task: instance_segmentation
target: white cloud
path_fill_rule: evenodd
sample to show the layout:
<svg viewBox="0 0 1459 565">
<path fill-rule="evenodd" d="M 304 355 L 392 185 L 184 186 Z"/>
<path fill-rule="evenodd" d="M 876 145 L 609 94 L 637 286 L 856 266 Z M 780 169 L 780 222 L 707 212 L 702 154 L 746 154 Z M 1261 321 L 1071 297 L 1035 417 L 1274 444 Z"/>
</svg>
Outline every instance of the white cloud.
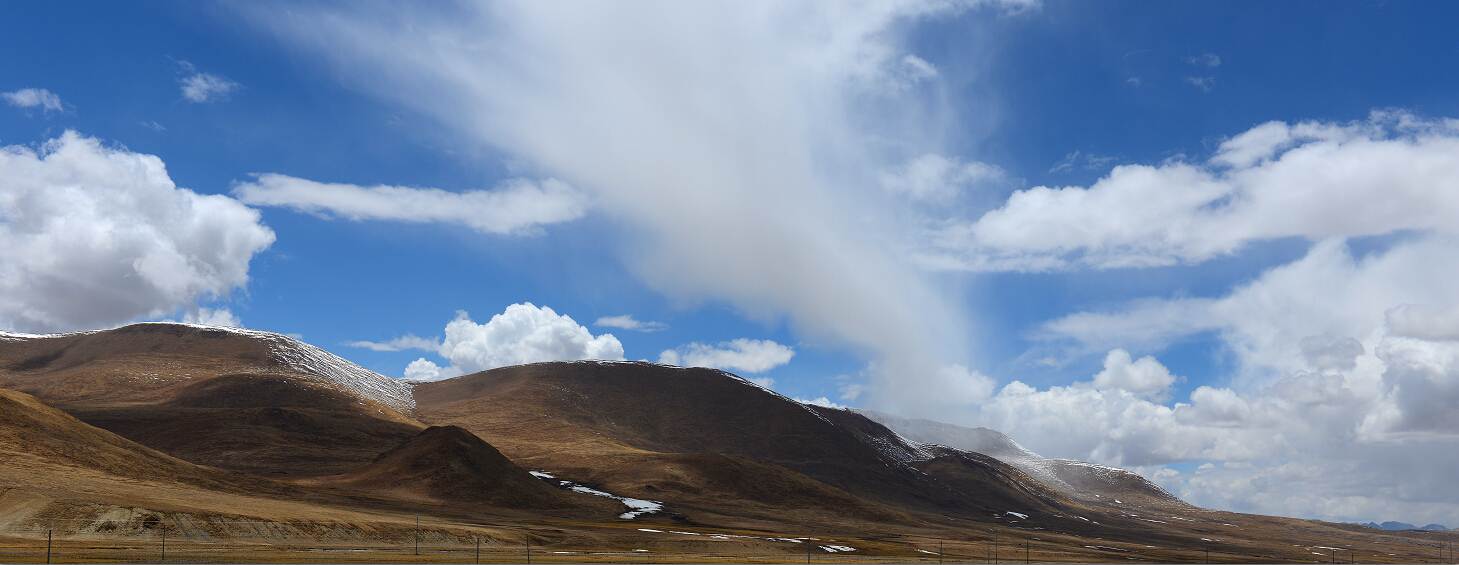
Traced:
<svg viewBox="0 0 1459 565">
<path fill-rule="evenodd" d="M 951 159 L 935 154 L 926 154 L 910 161 L 900 168 L 882 173 L 881 178 L 882 185 L 890 192 L 904 194 L 916 200 L 935 202 L 947 202 L 957 197 L 965 187 L 979 183 L 1002 181 L 1003 171 L 995 166 L 979 162 L 964 163 L 955 158 Z"/>
<path fill-rule="evenodd" d="M 1175 161 L 1156 166 L 1120 165 L 1090 187 L 1037 187 L 1013 193 L 1002 207 L 987 213 L 975 222 L 960 223 L 933 235 L 928 252 L 957 259 L 940 262 L 974 270 L 1040 271 L 1075 267 L 1116 268 L 1196 263 L 1238 252 L 1246 243 L 1292 237 L 1312 239 L 1382 235 L 1408 230 L 1430 230 L 1459 234 L 1459 138 L 1459 120 L 1421 120 L 1408 114 L 1378 112 L 1367 121 L 1347 124 L 1308 122 L 1290 125 L 1279 122 L 1264 123 L 1223 143 L 1206 165 Z"/>
<path fill-rule="evenodd" d="M 760 373 L 788 363 L 794 354 L 793 349 L 770 340 L 757 340 L 741 338 L 726 342 L 721 342 L 716 346 L 695 342 L 661 352 L 659 363 L 692 367 L 709 367 L 732 371 L 742 371 L 752 373 Z"/>
<path fill-rule="evenodd" d="M 449 367 L 443 368 L 424 358 L 420 358 L 407 365 L 404 374 L 404 378 L 415 380 L 438 380 L 460 376 L 464 372 L 454 367 Z"/>
<path fill-rule="evenodd" d="M 45 112 L 55 111 L 59 112 L 64 110 L 64 106 L 59 96 L 45 89 L 28 88 L 10 92 L 5 92 L 0 94 L 10 105 L 22 108 L 30 108 L 41 107 Z"/>
<path fill-rule="evenodd" d="M 1459 302 L 1459 238 L 1437 231 L 1401 239 L 1358 260 L 1340 238 L 1319 242 L 1301 259 L 1273 269 L 1217 298 L 1143 299 L 1108 312 L 1074 314 L 1044 325 L 1045 337 L 1085 353 L 1113 343 L 1136 343 L 1155 351 L 1192 334 L 1210 332 L 1234 363 L 1229 386 L 1199 386 L 1182 402 L 1168 406 L 1122 389 L 1105 389 L 1082 383 L 1040 391 L 1016 382 L 984 404 L 976 423 L 1000 429 L 1042 454 L 1148 467 L 1146 474 L 1192 502 L 1227 509 L 1352 521 L 1400 511 L 1429 523 L 1459 521 L 1459 492 L 1448 478 L 1431 470 L 1459 462 L 1452 449 L 1459 444 L 1459 344 L 1449 332 L 1450 314 Z M 1204 473 L 1155 476 L 1160 464 L 1203 460 L 1229 463 Z"/>
<path fill-rule="evenodd" d="M 568 316 L 558 314 L 549 307 L 537 307 L 530 303 L 508 305 L 502 314 L 494 315 L 486 324 L 477 324 L 463 311 L 445 327 L 445 338 L 438 350 L 441 356 L 449 360 L 452 368 L 466 374 L 504 366 L 549 361 L 564 361 L 590 359 L 624 360 L 622 344 L 611 334 L 595 336 Z"/>
<path fill-rule="evenodd" d="M 199 302 L 223 297 L 247 283 L 249 260 L 274 242 L 275 234 L 261 223 L 257 212 L 224 195 L 201 195 L 174 185 L 159 157 L 103 147 L 100 141 L 71 131 L 42 145 L 39 151 L 14 145 L 0 149 L 0 326 L 25 331 L 65 331 L 109 327 L 143 318 L 158 318 L 196 307 Z"/>
<path fill-rule="evenodd" d="M 223 76 L 202 72 L 195 72 L 180 81 L 182 85 L 181 91 L 184 98 L 195 103 L 205 103 L 220 100 L 226 100 L 231 93 L 241 88 L 242 85 Z M 182 62 L 186 69 L 192 71 L 192 65 Z"/>
<path fill-rule="evenodd" d="M 371 187 L 334 183 L 322 183 L 276 174 L 261 174 L 254 182 L 235 183 L 233 194 L 242 201 L 254 205 L 287 207 L 299 211 L 322 215 L 333 214 L 356 221 L 373 220 L 456 223 L 484 233 L 499 234 L 530 233 L 539 226 L 578 219 L 585 214 L 588 203 L 584 194 L 553 178 L 538 183 L 520 178 L 504 181 L 494 190 L 456 193 L 434 188 L 418 188 L 380 185 Z"/>
<path fill-rule="evenodd" d="M 938 72 L 935 66 L 925 60 L 909 53 L 893 63 L 889 63 L 890 69 L 886 74 L 885 86 L 890 93 L 910 89 L 923 80 L 930 79 L 938 76 Z"/>
<path fill-rule="evenodd" d="M 1186 77 L 1184 81 L 1205 92 L 1210 92 L 1215 82 L 1215 77 Z"/>
<path fill-rule="evenodd" d="M 1428 305 L 1414 304 L 1405 304 L 1397 306 L 1386 313 L 1386 320 L 1391 334 L 1399 336 L 1419 338 L 1429 340 L 1459 340 L 1459 306 L 1451 306 L 1442 310 Z"/>
<path fill-rule="evenodd" d="M 1120 389 L 1147 396 L 1157 395 L 1167 390 L 1177 379 L 1166 367 L 1150 356 L 1143 357 L 1136 361 L 1132 361 L 1131 355 L 1123 349 L 1114 349 L 1109 352 L 1105 358 L 1103 370 L 1094 376 L 1093 385 L 1099 390 Z"/>
<path fill-rule="evenodd" d="M 1193 65 L 1212 68 L 1220 66 L 1222 63 L 1220 58 L 1216 54 L 1210 53 L 1206 53 L 1199 56 L 1191 57 L 1187 59 L 1187 62 Z"/>
<path fill-rule="evenodd" d="M 379 352 L 390 352 L 411 349 L 419 349 L 433 352 L 440 350 L 440 341 L 434 338 L 423 338 L 410 334 L 395 338 L 387 342 L 354 341 L 343 344 L 350 347 L 365 348 Z"/>
<path fill-rule="evenodd" d="M 188 311 L 183 318 L 184 323 L 214 326 L 220 326 L 242 328 L 244 327 L 240 319 L 236 316 L 227 307 L 214 309 L 203 307 Z"/>
<path fill-rule="evenodd" d="M 920 20 L 992 6 L 996 12 L 1014 11 L 1033 2 L 873 2 L 850 5 L 753 1 L 712 4 L 652 3 L 562 5 L 528 1 L 492 3 L 351 5 L 339 10 L 297 5 L 285 12 L 248 4 L 236 4 L 243 17 L 324 62 L 354 87 L 437 119 L 450 142 L 498 150 L 587 192 L 605 217 L 633 235 L 619 246 L 626 266 L 652 288 L 681 303 L 724 302 L 755 319 L 787 319 L 806 339 L 855 349 L 881 361 L 888 378 L 929 379 L 938 366 L 969 362 L 967 323 L 952 297 L 900 247 L 897 223 L 910 221 L 889 208 L 880 174 L 918 155 L 940 154 L 939 140 L 925 134 L 958 122 L 959 135 L 992 130 L 994 105 L 973 105 L 954 122 L 947 109 L 903 86 L 941 81 L 936 64 L 910 54 L 901 32 Z M 933 380 L 908 387 L 939 395 Z M 978 68 L 960 69 L 960 78 L 978 74 Z"/>
<path fill-rule="evenodd" d="M 1383 384 L 1389 390 L 1396 408 L 1396 416 L 1388 428 L 1397 432 L 1427 432 L 1459 437 L 1459 381 L 1459 343 L 1452 341 L 1429 341 L 1412 338 L 1393 337 L 1382 340 L 1376 354 L 1387 366 L 1383 376 Z"/>
<path fill-rule="evenodd" d="M 601 317 L 593 324 L 597 326 L 612 327 L 635 331 L 649 332 L 667 329 L 667 325 L 660 322 L 642 322 L 635 319 L 630 315 L 620 315 L 622 316 Z"/>
<path fill-rule="evenodd" d="M 798 403 L 812 405 L 827 408 L 835 408 L 839 409 L 846 408 L 845 406 L 837 404 L 831 401 L 826 397 L 822 396 L 817 398 L 808 400 L 796 396 L 793 400 Z"/>
</svg>

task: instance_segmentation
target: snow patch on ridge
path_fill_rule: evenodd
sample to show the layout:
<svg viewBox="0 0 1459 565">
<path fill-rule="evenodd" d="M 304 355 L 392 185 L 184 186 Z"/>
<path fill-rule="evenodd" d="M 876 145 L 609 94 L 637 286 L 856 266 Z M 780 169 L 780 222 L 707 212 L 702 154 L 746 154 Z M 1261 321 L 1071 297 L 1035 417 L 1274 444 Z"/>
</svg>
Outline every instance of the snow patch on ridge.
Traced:
<svg viewBox="0 0 1459 565">
<path fill-rule="evenodd" d="M 369 370 L 317 347 L 277 333 L 224 326 L 215 326 L 174 322 L 143 322 L 136 325 L 182 326 L 198 330 L 219 331 L 259 341 L 264 344 L 275 361 L 294 371 L 319 378 L 325 383 L 407 414 L 414 410 L 413 383 L 398 381 Z M 102 333 L 111 330 L 93 330 L 55 334 L 28 334 L 0 331 L 0 340 L 13 341 L 62 338 Z"/>
</svg>

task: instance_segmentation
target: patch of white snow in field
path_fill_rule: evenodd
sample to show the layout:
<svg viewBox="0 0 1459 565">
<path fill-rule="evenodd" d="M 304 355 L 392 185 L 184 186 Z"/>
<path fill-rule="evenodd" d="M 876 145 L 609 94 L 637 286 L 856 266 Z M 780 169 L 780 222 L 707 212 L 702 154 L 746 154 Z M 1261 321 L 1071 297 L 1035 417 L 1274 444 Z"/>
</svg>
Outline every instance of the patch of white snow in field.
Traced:
<svg viewBox="0 0 1459 565">
<path fill-rule="evenodd" d="M 1021 519 L 1025 519 L 1025 520 L 1029 517 L 1025 514 L 1020 513 L 1016 512 L 1013 512 L 1009 511 L 1004 514 L 1016 516 Z"/>
<path fill-rule="evenodd" d="M 633 519 L 641 515 L 659 512 L 663 509 L 663 503 L 656 501 L 651 501 L 620 496 L 598 490 L 568 481 L 561 481 L 559 486 L 575 492 L 614 499 L 628 506 L 630 510 L 619 515 L 619 519 Z M 559 480 L 552 475 L 544 472 L 534 471 L 528 472 L 541 479 Z M 641 531 L 658 531 L 644 529 Z"/>
<path fill-rule="evenodd" d="M 831 553 L 838 552 L 851 552 L 858 551 L 854 548 L 846 546 L 834 545 L 827 545 L 825 546 L 820 546 L 821 549 Z"/>
<path fill-rule="evenodd" d="M 926 554 L 931 554 L 935 555 L 937 553 L 920 549 L 916 549 L 916 551 Z"/>
</svg>

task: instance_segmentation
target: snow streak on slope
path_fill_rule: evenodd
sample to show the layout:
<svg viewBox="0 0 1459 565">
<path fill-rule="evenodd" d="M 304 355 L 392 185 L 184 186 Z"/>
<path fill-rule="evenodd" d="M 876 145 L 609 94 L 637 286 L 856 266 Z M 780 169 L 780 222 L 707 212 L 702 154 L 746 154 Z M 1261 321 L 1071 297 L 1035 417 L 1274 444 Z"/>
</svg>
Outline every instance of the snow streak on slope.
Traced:
<svg viewBox="0 0 1459 565">
<path fill-rule="evenodd" d="M 274 357 L 299 372 L 318 376 L 355 394 L 382 404 L 406 414 L 411 413 L 415 407 L 411 384 L 393 379 L 366 369 L 312 345 L 277 334 L 256 331 L 266 341 Z"/>
<path fill-rule="evenodd" d="M 659 502 L 620 496 L 590 488 L 571 481 L 560 479 L 548 473 L 540 471 L 529 471 L 529 473 L 537 478 L 553 482 L 560 488 L 564 488 L 575 492 L 614 499 L 629 507 L 629 511 L 618 515 L 622 519 L 633 519 L 641 515 L 659 512 L 663 509 L 663 503 Z"/>
<path fill-rule="evenodd" d="M 179 324 L 201 329 L 225 331 L 264 342 L 275 360 L 298 372 L 319 377 L 325 381 L 364 398 L 374 401 L 406 414 L 413 412 L 415 405 L 411 384 L 393 379 L 369 370 L 317 347 L 277 333 L 228 327 L 187 324 Z"/>
</svg>

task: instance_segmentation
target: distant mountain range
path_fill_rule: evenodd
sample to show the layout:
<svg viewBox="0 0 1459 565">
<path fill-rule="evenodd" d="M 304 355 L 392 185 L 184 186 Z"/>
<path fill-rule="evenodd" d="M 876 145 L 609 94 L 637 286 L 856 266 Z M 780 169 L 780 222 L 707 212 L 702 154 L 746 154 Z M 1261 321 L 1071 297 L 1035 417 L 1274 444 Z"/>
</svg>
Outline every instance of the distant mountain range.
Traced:
<svg viewBox="0 0 1459 565">
<path fill-rule="evenodd" d="M 1433 530 L 1446 531 L 1451 529 L 1447 527 L 1439 524 L 1431 524 L 1421 527 L 1416 526 L 1412 524 L 1393 521 L 1388 521 L 1380 523 L 1371 522 L 1357 525 L 1386 530 Z"/>
<path fill-rule="evenodd" d="M 228 524 L 273 521 L 272 535 L 302 535 L 328 530 L 332 539 L 394 543 L 412 534 L 417 516 L 456 525 L 438 539 L 487 538 L 498 544 L 514 544 L 528 524 L 555 524 L 532 531 L 533 544 L 650 548 L 698 555 L 846 553 L 911 560 L 948 541 L 965 560 L 981 559 L 998 545 L 1026 543 L 1025 551 L 1040 561 L 1123 561 L 1130 557 L 1167 562 L 1201 559 L 1302 561 L 1330 547 L 1362 548 L 1373 562 L 1427 557 L 1401 533 L 1370 534 L 1355 526 L 1206 510 L 1187 504 L 1134 473 L 1112 467 L 1037 456 L 1000 432 L 885 414 L 805 405 L 722 371 L 635 362 L 561 362 L 505 367 L 440 381 L 410 382 L 389 379 L 300 341 L 273 333 L 181 324 L 148 323 L 101 331 L 42 336 L 0 333 L 0 525 L 92 532 L 106 519 L 108 530 L 149 531 L 168 521 Z M 211 540 L 260 534 L 221 526 L 208 531 Z"/>
</svg>

